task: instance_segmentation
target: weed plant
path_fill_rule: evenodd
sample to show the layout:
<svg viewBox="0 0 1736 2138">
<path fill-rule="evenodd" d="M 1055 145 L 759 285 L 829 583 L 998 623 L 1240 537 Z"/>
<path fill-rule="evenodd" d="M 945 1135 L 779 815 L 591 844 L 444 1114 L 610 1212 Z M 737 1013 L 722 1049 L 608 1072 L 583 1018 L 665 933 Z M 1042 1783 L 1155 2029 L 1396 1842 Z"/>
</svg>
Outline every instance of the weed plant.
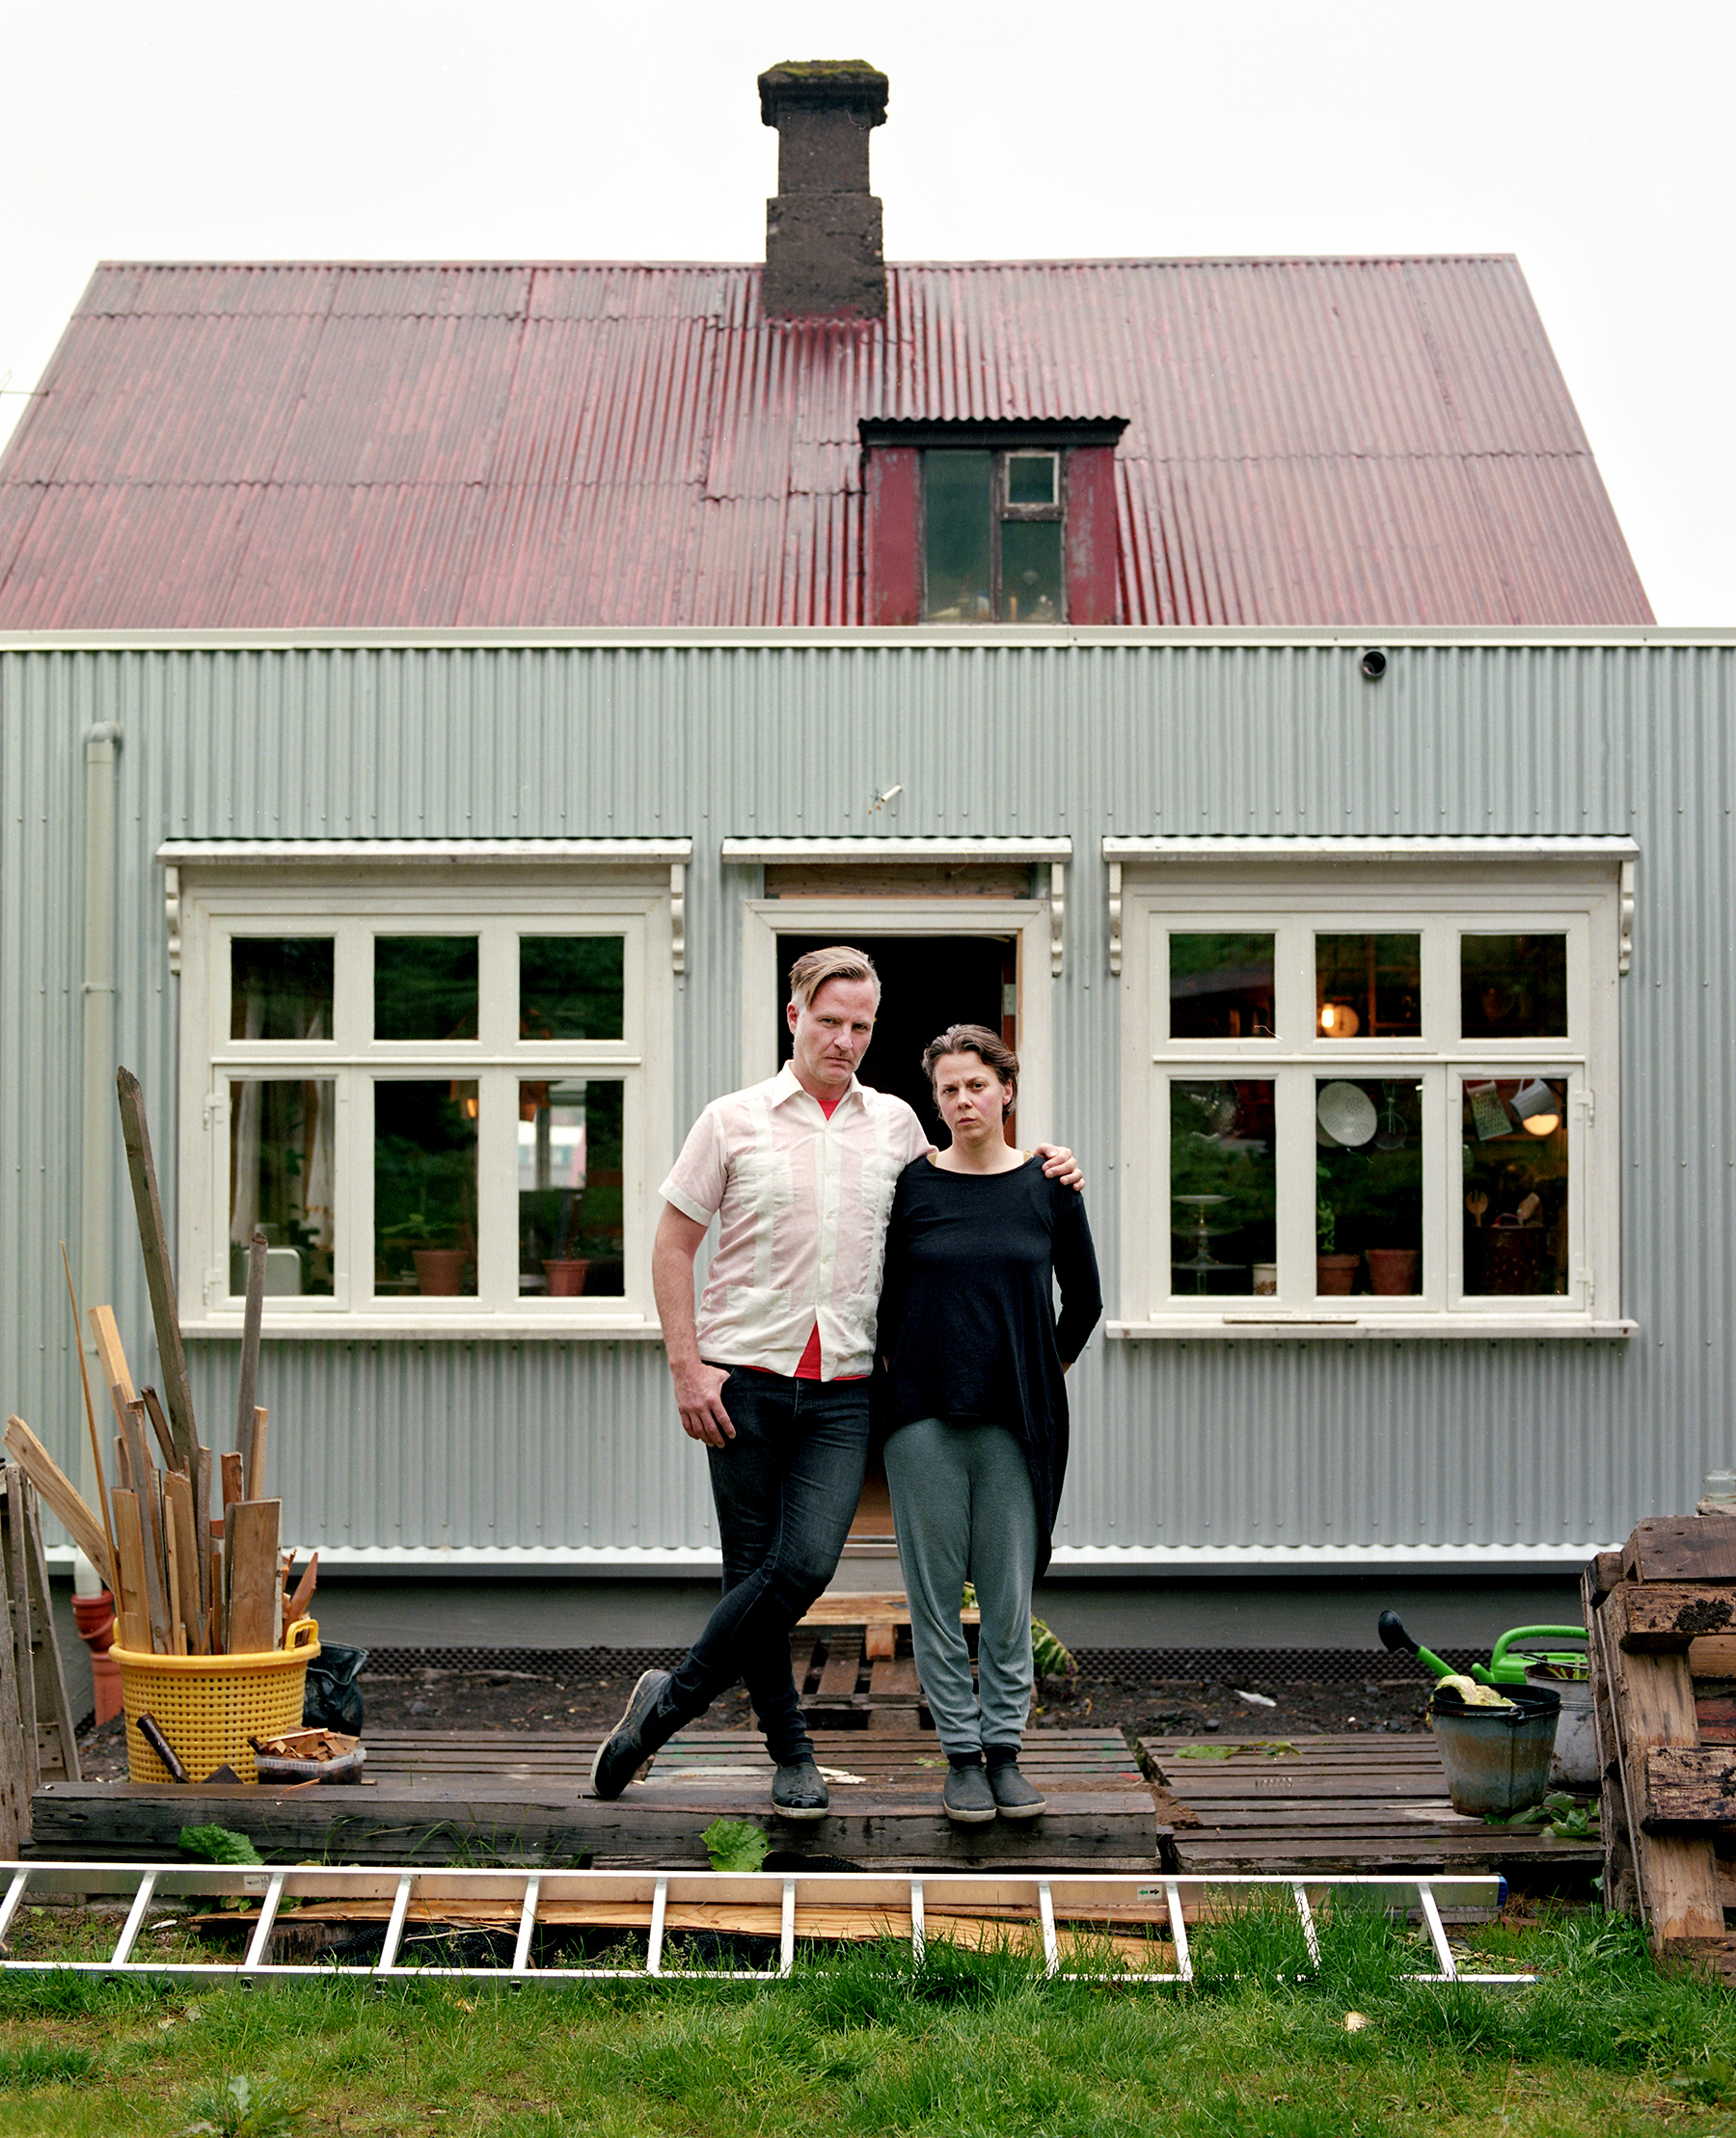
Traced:
<svg viewBox="0 0 1736 2138">
<path fill-rule="evenodd" d="M 1587 1914 L 1491 1925 L 1463 1936 L 1468 1964 L 1536 1970 L 1535 1988 L 1502 1991 L 1404 1981 L 1429 1955 L 1410 1928 L 1354 1907 L 1322 1912 L 1316 1968 L 1285 1905 L 1257 1904 L 1194 1930 L 1194 1985 L 1051 1981 L 1016 1932 L 981 1953 L 934 1940 L 918 1962 L 903 1944 L 805 1951 L 787 1984 L 728 1984 L 713 1971 L 731 1956 L 694 1951 L 677 1982 L 567 1983 L 512 1992 L 483 1982 L 422 1980 L 386 1987 L 334 1978 L 257 1988 L 71 1976 L 0 1976 L 0 2136 L 178 2138 L 192 2130 L 296 2129 L 305 2138 L 388 2138 L 439 2131 L 456 2138 L 699 2138 L 911 2133 L 913 2138 L 1438 2138 L 1447 2131 L 1498 2138 L 1637 2138 L 1641 2132 L 1736 2133 L 1736 2006 L 1706 1981 L 1655 1969 L 1634 1925 Z"/>
</svg>

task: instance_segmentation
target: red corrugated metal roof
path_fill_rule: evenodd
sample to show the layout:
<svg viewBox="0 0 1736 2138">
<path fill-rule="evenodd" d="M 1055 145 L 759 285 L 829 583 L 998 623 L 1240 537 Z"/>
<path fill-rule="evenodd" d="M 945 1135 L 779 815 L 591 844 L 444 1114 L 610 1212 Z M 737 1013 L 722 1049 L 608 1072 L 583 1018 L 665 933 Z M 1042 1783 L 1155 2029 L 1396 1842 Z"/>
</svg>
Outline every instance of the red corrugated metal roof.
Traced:
<svg viewBox="0 0 1736 2138">
<path fill-rule="evenodd" d="M 861 419 L 1125 418 L 1118 456 L 1123 614 L 1147 624 L 1640 623 L 1652 614 L 1516 261 L 1479 257 L 894 265 L 885 321 L 847 325 L 766 320 L 757 267 L 687 265 L 106 265 L 97 271 L 0 467 L 0 627 L 16 628 L 861 623 L 865 612 Z"/>
</svg>

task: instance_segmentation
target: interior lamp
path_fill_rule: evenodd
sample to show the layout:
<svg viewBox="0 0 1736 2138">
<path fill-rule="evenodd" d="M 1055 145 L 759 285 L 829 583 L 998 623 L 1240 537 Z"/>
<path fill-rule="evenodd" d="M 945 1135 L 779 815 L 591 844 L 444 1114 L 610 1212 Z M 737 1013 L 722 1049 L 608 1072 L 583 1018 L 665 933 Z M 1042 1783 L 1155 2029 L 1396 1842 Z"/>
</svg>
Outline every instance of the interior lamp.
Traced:
<svg viewBox="0 0 1736 2138">
<path fill-rule="evenodd" d="M 1330 1000 L 1324 1003 L 1319 1013 L 1319 1030 L 1323 1036 L 1335 1038 L 1353 1038 L 1360 1028 L 1360 1017 L 1354 1007 L 1347 1002 Z"/>
<path fill-rule="evenodd" d="M 1557 1097 L 1548 1085 L 1535 1076 L 1522 1084 L 1511 1102 L 1512 1110 L 1529 1133 L 1541 1138 L 1554 1133 L 1560 1125 L 1560 1117 Z"/>
</svg>

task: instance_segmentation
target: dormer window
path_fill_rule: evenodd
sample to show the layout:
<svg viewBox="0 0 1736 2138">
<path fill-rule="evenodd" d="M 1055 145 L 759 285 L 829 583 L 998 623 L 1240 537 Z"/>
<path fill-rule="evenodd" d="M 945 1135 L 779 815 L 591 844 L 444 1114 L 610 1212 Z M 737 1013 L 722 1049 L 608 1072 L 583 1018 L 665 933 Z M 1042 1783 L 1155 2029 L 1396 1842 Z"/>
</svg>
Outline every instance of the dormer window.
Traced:
<svg viewBox="0 0 1736 2138">
<path fill-rule="evenodd" d="M 867 621 L 879 624 L 1114 624 L 1120 615 L 1115 449 L 1124 420 L 1113 418 L 1054 421 L 863 421 L 869 546 Z"/>
<path fill-rule="evenodd" d="M 1065 516 L 1063 460 L 1060 451 L 932 448 L 923 453 L 924 554 L 924 621 L 1052 623 L 1066 620 L 1063 535 Z"/>
</svg>

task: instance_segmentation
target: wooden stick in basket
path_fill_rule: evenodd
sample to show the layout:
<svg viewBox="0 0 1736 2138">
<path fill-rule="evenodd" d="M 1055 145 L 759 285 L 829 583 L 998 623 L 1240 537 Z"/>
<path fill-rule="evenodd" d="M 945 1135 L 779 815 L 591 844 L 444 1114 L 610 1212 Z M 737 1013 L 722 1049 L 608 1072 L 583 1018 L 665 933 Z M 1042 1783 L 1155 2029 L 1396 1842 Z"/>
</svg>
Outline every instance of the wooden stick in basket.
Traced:
<svg viewBox="0 0 1736 2138">
<path fill-rule="evenodd" d="M 129 1069 L 117 1069 L 118 1098 L 148 1284 L 177 1466 L 191 1476 L 199 1443 L 180 1332 L 173 1273 L 141 1085 Z"/>
<path fill-rule="evenodd" d="M 121 1585 L 117 1601 L 121 1609 L 121 1645 L 133 1653 L 151 1653 L 152 1643 L 145 1577 L 146 1554 L 137 1494 L 117 1488 L 112 1497 Z"/>
<path fill-rule="evenodd" d="M 99 1360 L 118 1421 L 123 1425 L 125 1406 L 134 1399 L 136 1394 L 111 1305 L 97 1305 L 89 1310 L 89 1318 Z"/>
<path fill-rule="evenodd" d="M 61 1250 L 73 1326 L 74 1345 L 78 1360 L 83 1397 L 93 1459 L 95 1483 L 101 1512 L 112 1575 L 116 1573 L 119 1565 L 110 1517 L 102 1462 L 83 1345 L 82 1326 L 66 1244 L 63 1240 Z"/>
<path fill-rule="evenodd" d="M 113 1570 L 106 1534 L 94 1512 L 25 1422 L 15 1415 L 9 1417 L 4 1435 L 4 1445 L 98 1572 L 113 1595 Z"/>
<path fill-rule="evenodd" d="M 247 1285 L 234 1444 L 237 1450 L 247 1451 L 251 1447 L 256 1397 L 268 1242 L 263 1231 L 256 1227 L 249 1242 Z M 249 1497 L 259 1497 L 258 1483 L 248 1473 Z"/>
</svg>

